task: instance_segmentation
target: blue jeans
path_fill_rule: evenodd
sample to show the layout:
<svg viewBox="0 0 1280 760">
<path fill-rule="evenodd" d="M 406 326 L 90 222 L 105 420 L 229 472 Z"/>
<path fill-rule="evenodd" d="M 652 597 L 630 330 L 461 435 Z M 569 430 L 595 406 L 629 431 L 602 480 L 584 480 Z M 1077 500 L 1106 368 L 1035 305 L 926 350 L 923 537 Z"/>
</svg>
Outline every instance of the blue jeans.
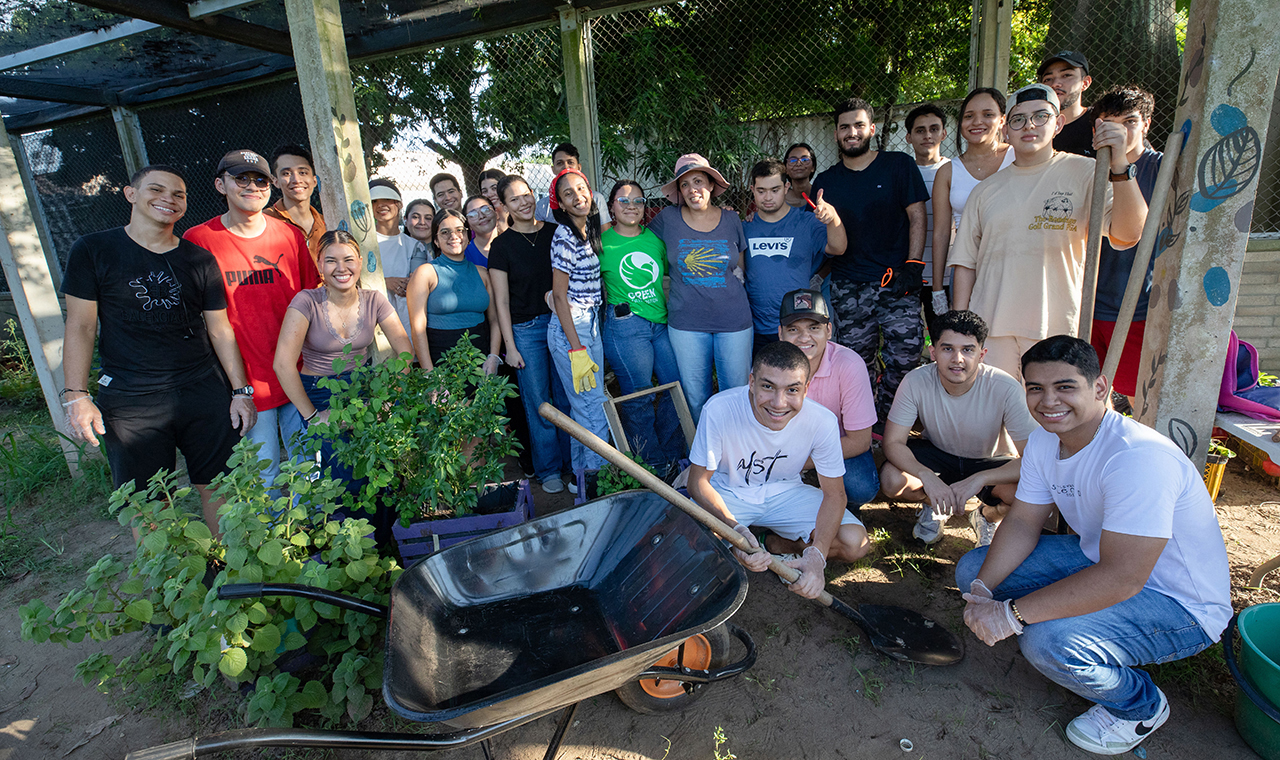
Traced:
<svg viewBox="0 0 1280 760">
<path fill-rule="evenodd" d="M 652 387 L 655 374 L 659 385 L 680 380 L 675 356 L 668 338 L 666 324 L 652 322 L 635 314 L 617 317 L 612 307 L 606 304 L 603 337 L 604 354 L 616 377 L 621 391 L 624 395 Z M 645 462 L 661 472 L 669 465 L 683 459 L 687 453 L 685 439 L 669 391 L 657 394 L 656 424 L 653 395 L 630 400 L 619 404 L 628 440 Z"/>
<path fill-rule="evenodd" d="M 682 388 L 695 423 L 699 421 L 702 408 L 712 394 L 712 370 L 714 369 L 720 391 L 744 385 L 750 372 L 754 335 L 752 326 L 736 332 L 711 333 L 680 330 L 669 326 L 668 331 L 669 340 L 677 361 Z"/>
<path fill-rule="evenodd" d="M 1192 656 L 1213 643 L 1194 617 L 1174 599 L 1145 587 L 1138 594 L 1110 607 L 1086 615 L 1028 624 L 1018 640 L 1023 655 L 1047 678 L 1090 701 L 1100 704 L 1116 717 L 1126 720 L 1146 720 L 1156 713 L 1159 703 L 1158 691 L 1150 676 L 1132 665 L 1167 662 Z M 995 600 L 1015 599 L 1065 578 L 1093 564 L 1079 549 L 1079 536 L 1041 536 L 1035 549 L 1007 579 L 993 590 Z M 956 584 L 965 593 L 980 569 L 990 547 L 981 547 L 968 552 L 957 564 Z"/>
<path fill-rule="evenodd" d="M 281 440 L 288 442 L 303 429 L 300 417 L 292 403 L 287 402 L 282 406 L 264 411 L 258 411 L 255 425 L 245 434 L 251 441 L 261 444 L 258 453 L 259 460 L 268 462 L 267 468 L 262 471 L 263 481 L 274 498 L 279 496 L 279 491 L 275 487 L 275 481 L 280 473 Z"/>
<path fill-rule="evenodd" d="M 847 498 L 847 509 L 860 519 L 860 509 L 862 505 L 873 500 L 881 488 L 872 450 L 868 450 L 862 454 L 844 460 L 845 468 L 843 483 Z"/>
<path fill-rule="evenodd" d="M 539 414 L 541 404 L 548 401 L 563 412 L 571 409 L 563 383 L 554 368 L 548 346 L 548 323 L 554 316 L 547 314 L 512 326 L 515 348 L 522 356 L 525 367 L 516 371 L 521 400 L 527 416 L 535 475 L 544 483 L 560 474 L 571 466 L 569 436 Z"/>
<path fill-rule="evenodd" d="M 603 372 L 604 358 L 597 309 L 576 309 L 572 310 L 575 329 L 579 340 L 597 366 L 595 387 L 582 393 L 573 392 L 573 376 L 569 352 L 571 347 L 563 330 L 559 319 L 553 316 L 549 321 L 547 332 L 548 346 L 558 374 L 568 395 L 571 417 L 582 426 L 607 442 L 611 437 L 603 407 L 605 399 L 603 384 Z M 571 443 L 571 457 L 574 470 L 594 471 L 600 469 L 606 462 L 601 456 L 574 439 Z"/>
</svg>

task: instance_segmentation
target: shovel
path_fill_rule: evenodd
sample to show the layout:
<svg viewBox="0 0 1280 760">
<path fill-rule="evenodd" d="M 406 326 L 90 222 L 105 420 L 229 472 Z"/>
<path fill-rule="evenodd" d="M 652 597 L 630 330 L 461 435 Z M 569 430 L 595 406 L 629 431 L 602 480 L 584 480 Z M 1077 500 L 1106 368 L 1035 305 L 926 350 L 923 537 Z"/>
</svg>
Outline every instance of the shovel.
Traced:
<svg viewBox="0 0 1280 760">
<path fill-rule="evenodd" d="M 895 660 L 930 665 L 950 665 L 958 662 L 964 657 L 960 640 L 943 626 L 914 611 L 899 607 L 880 605 L 851 605 L 834 598 L 824 590 L 816 601 L 849 619 L 861 629 L 875 650 Z M 548 403 L 543 403 L 538 410 L 542 416 L 702 524 L 718 536 L 744 552 L 766 551 L 762 548 L 753 550 L 745 538 L 728 525 L 705 510 Z M 799 578 L 800 572 L 785 565 L 775 555 L 768 568 L 790 584 Z"/>
</svg>

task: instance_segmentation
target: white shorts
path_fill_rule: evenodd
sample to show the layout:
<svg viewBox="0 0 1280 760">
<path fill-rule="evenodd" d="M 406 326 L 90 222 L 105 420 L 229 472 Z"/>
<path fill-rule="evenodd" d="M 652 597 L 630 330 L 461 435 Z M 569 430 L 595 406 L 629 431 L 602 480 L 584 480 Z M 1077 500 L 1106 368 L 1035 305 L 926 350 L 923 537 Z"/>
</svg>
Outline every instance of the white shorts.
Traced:
<svg viewBox="0 0 1280 760">
<path fill-rule="evenodd" d="M 785 539 L 808 542 L 816 526 L 816 520 L 824 497 L 821 489 L 804 484 L 799 484 L 790 489 L 771 497 L 761 504 L 754 504 L 743 501 L 726 490 L 716 489 L 730 511 L 742 525 L 767 528 Z M 841 525 L 851 524 L 863 525 L 857 517 L 846 509 L 842 513 Z"/>
</svg>

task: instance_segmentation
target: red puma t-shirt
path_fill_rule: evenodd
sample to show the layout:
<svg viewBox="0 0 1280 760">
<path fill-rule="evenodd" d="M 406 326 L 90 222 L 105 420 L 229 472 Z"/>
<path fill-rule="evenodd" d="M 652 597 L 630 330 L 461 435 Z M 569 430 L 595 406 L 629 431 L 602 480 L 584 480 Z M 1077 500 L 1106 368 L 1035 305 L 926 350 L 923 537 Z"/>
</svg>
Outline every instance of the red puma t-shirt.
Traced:
<svg viewBox="0 0 1280 760">
<path fill-rule="evenodd" d="M 242 238 L 228 231 L 218 216 L 189 230 L 182 237 L 211 252 L 218 263 L 227 295 L 228 314 L 250 381 L 254 387 L 254 403 L 259 412 L 273 409 L 289 402 L 273 369 L 274 355 L 284 315 L 296 293 L 319 285 L 320 277 L 308 250 L 306 238 L 295 226 L 268 216 L 266 229 L 256 238 Z"/>
</svg>

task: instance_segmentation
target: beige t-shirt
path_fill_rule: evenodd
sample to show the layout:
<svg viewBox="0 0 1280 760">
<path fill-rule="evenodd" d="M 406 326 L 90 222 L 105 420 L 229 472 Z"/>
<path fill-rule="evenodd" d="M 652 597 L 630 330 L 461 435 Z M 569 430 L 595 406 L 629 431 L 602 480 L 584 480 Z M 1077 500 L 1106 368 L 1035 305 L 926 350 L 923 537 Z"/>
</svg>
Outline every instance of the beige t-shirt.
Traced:
<svg viewBox="0 0 1280 760">
<path fill-rule="evenodd" d="M 1011 444 L 1015 441 L 1025 441 L 1038 426 L 1029 413 L 1023 388 L 1010 374 L 983 363 L 971 388 L 959 397 L 947 392 L 938 376 L 935 362 L 909 371 L 899 386 L 888 416 L 888 421 L 910 428 L 920 419 L 923 435 L 938 448 L 953 455 L 968 458 L 986 458 L 1017 450 Z"/>
<path fill-rule="evenodd" d="M 1047 162 L 1029 169 L 1013 164 L 980 183 L 968 200 L 948 263 L 977 270 L 969 308 L 987 321 L 990 336 L 1018 336 L 1037 340 L 1056 334 L 1077 335 L 1095 159 L 1058 152 Z M 1108 184 L 1104 211 L 1103 232 L 1109 231 L 1113 195 Z"/>
</svg>

